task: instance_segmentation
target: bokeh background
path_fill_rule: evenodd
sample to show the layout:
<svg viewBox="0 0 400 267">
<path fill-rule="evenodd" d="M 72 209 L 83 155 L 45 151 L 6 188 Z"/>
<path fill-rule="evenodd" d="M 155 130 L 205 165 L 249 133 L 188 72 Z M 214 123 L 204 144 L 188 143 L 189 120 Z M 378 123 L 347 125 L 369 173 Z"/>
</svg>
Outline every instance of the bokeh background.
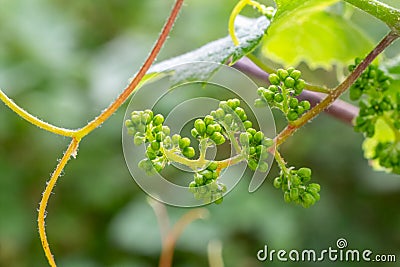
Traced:
<svg viewBox="0 0 400 267">
<path fill-rule="evenodd" d="M 225 199 L 223 204 L 207 206 L 210 214 L 209 219 L 193 222 L 183 233 L 176 246 L 174 266 L 208 266 L 207 245 L 212 240 L 219 240 L 223 246 L 223 258 L 226 266 L 358 266 L 360 263 L 259 263 L 255 254 L 266 245 L 273 249 L 324 249 L 334 247 L 338 238 L 346 238 L 351 249 L 372 249 L 375 253 L 395 254 L 400 262 L 400 177 L 373 171 L 362 156 L 361 146 L 363 138 L 349 127 L 325 115 L 321 115 L 291 138 L 283 147 L 283 153 L 290 165 L 312 167 L 314 180 L 322 185 L 321 201 L 310 209 L 285 204 L 281 192 L 272 187 L 272 179 L 279 173 L 275 165 L 263 186 L 251 195 L 247 191 L 249 180 L 245 178 Z M 43 119 L 60 126 L 75 128 L 83 126 L 109 104 L 124 87 L 148 54 L 172 5 L 172 0 L 129 1 L 125 0 L 106 1 L 14 0 L 0 0 L 0 87 L 21 106 Z M 161 248 L 161 240 L 156 218 L 144 194 L 130 176 L 122 154 L 121 134 L 125 105 L 113 117 L 81 143 L 78 158 L 69 163 L 50 200 L 47 221 L 47 231 L 52 250 L 60 266 L 157 266 Z M 45 132 L 25 122 L 0 104 L 0 267 L 46 266 L 47 262 L 41 248 L 37 228 L 37 209 L 44 186 L 69 140 Z M 226 35 L 228 15 L 237 1 L 189 0 L 185 5 L 178 21 L 158 60 L 162 60 L 191 50 Z M 388 30 L 383 24 L 359 12 L 355 12 L 353 17 L 358 26 L 366 30 L 371 39 L 377 42 Z M 335 83 L 335 74 L 319 70 L 313 73 L 304 70 L 308 79 L 320 83 Z M 188 209 L 167 207 L 171 221 L 176 222 Z M 277 127 L 282 129 L 283 123 L 277 117 Z M 400 8 L 398 0 L 387 1 Z M 255 15 L 250 9 L 245 14 Z M 397 50 L 392 48 L 390 53 L 395 54 Z M 388 263 L 381 266 L 398 266 Z"/>
</svg>

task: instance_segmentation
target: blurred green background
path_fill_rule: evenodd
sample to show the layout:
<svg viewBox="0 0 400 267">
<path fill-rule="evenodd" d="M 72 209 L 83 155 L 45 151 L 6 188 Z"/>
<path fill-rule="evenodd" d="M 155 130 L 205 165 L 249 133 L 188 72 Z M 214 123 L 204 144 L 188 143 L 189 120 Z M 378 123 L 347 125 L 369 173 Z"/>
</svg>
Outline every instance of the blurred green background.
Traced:
<svg viewBox="0 0 400 267">
<path fill-rule="evenodd" d="M 225 266 L 358 266 L 360 263 L 262 263 L 257 261 L 256 253 L 266 245 L 273 249 L 323 249 L 334 247 L 338 238 L 346 238 L 350 248 L 371 249 L 374 253 L 393 254 L 400 260 L 400 177 L 373 171 L 362 157 L 362 137 L 347 126 L 325 115 L 321 115 L 291 138 L 283 147 L 283 154 L 291 165 L 312 167 L 314 179 L 322 185 L 321 201 L 310 209 L 284 204 L 281 192 L 273 188 L 271 183 L 278 171 L 275 165 L 263 186 L 252 195 L 247 192 L 249 180 L 245 178 L 225 199 L 223 205 L 208 205 L 209 219 L 192 223 L 185 231 L 176 246 L 174 266 L 207 266 L 207 243 L 212 240 L 221 240 Z M 43 119 L 60 126 L 76 128 L 83 126 L 112 101 L 143 62 L 157 36 L 173 2 L 169 0 L 130 1 L 126 0 L 105 1 L 15 0 L 0 0 L 0 87 L 21 106 Z M 123 107 L 113 117 L 81 143 L 78 158 L 69 163 L 51 198 L 48 210 L 47 231 L 52 250 L 60 266 L 156 266 L 160 255 L 161 241 L 156 218 L 143 193 L 130 176 L 123 157 L 121 143 Z M 0 104 L 0 266 L 46 266 L 47 262 L 41 248 L 37 228 L 37 209 L 44 186 L 69 140 L 45 132 L 25 122 Z M 181 54 L 227 34 L 227 19 L 236 1 L 191 0 L 186 2 L 178 21 L 158 61 Z M 376 42 L 388 31 L 383 24 L 357 11 L 353 16 L 356 22 Z M 318 82 L 331 82 L 334 74 L 317 70 L 316 75 L 306 72 L 311 80 L 318 75 Z M 172 222 L 177 221 L 188 209 L 167 207 Z M 387 1 L 399 7 L 398 1 Z M 381 266 L 398 266 L 388 263 Z M 282 122 L 278 121 L 278 128 L 282 127 Z M 254 15 L 249 9 L 246 14 Z"/>
</svg>

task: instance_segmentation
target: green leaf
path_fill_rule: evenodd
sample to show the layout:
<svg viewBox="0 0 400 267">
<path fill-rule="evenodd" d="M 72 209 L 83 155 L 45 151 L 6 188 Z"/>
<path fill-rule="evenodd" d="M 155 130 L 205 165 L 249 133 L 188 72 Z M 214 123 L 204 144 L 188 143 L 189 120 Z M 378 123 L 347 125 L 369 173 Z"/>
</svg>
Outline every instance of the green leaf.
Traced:
<svg viewBox="0 0 400 267">
<path fill-rule="evenodd" d="M 153 66 L 149 71 L 147 75 L 154 73 L 160 73 L 172 67 L 176 73 L 175 77 L 180 81 L 189 80 L 194 78 L 207 80 L 210 75 L 215 71 L 215 64 L 210 65 L 210 68 L 199 69 L 175 68 L 175 67 L 181 64 L 190 62 L 203 61 L 215 62 L 224 64 L 230 61 L 231 65 L 247 54 L 254 50 L 261 40 L 270 24 L 270 21 L 264 17 L 253 19 L 247 18 L 239 15 L 236 20 L 236 33 L 240 42 L 239 46 L 234 46 L 230 36 L 214 41 L 196 50 L 168 60 L 159 63 Z"/>
<path fill-rule="evenodd" d="M 301 17 L 306 16 L 317 11 L 322 11 L 327 7 L 339 1 L 337 0 L 305 0 L 301 1 L 285 0 L 275 0 L 278 9 L 275 15 L 274 20 L 274 24 L 281 20 L 289 21 L 293 22 L 297 21 Z"/>
<path fill-rule="evenodd" d="M 268 31 L 268 36 L 263 44 L 262 51 L 265 56 L 270 59 L 285 66 L 296 66 L 303 62 L 307 63 L 313 69 L 320 67 L 330 70 L 333 64 L 346 65 L 353 61 L 355 57 L 365 56 L 373 46 L 371 41 L 350 21 L 342 16 L 321 10 L 335 1 L 306 1 L 297 7 L 294 3 L 299 1 L 278 1 L 278 10 L 275 18 Z"/>
</svg>

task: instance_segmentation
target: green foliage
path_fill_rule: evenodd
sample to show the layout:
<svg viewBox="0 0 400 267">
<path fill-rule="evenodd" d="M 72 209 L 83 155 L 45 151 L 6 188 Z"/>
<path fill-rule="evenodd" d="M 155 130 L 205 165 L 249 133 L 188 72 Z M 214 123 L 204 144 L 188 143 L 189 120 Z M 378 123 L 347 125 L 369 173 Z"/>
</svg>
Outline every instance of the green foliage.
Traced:
<svg viewBox="0 0 400 267">
<path fill-rule="evenodd" d="M 247 18 L 239 15 L 236 20 L 236 31 L 235 31 L 240 43 L 238 46 L 234 46 L 230 36 L 211 42 L 206 45 L 191 52 L 182 55 L 159 63 L 151 68 L 147 77 L 155 73 L 160 73 L 166 70 L 166 69 L 175 71 L 175 78 L 177 83 L 182 81 L 189 80 L 194 78 L 203 80 L 207 80 L 215 71 L 215 64 L 211 64 L 209 68 L 197 69 L 179 68 L 180 64 L 192 62 L 207 61 L 220 63 L 224 64 L 230 61 L 230 64 L 234 64 L 235 62 L 254 50 L 261 41 L 264 36 L 266 31 L 270 25 L 270 21 L 264 16 L 256 19 Z"/>
<path fill-rule="evenodd" d="M 303 207 L 307 208 L 315 204 L 320 198 L 319 191 L 320 193 L 320 185 L 315 183 L 308 183 L 311 179 L 311 170 L 308 168 L 301 168 L 296 170 L 292 167 L 289 168 L 283 167 L 280 173 L 280 176 L 275 178 L 273 183 L 275 188 L 280 189 L 284 192 L 284 200 L 288 203 L 292 202 L 296 204 L 302 205 Z"/>
<path fill-rule="evenodd" d="M 287 70 L 279 69 L 276 74 L 270 74 L 269 79 L 271 85 L 267 88 L 259 87 L 258 92 L 260 98 L 255 101 L 255 107 L 265 107 L 267 104 L 282 111 L 285 115 L 288 121 L 293 121 L 299 118 L 305 112 L 310 109 L 310 104 L 308 100 L 299 101 L 295 97 L 301 94 L 305 86 L 305 81 L 299 77 L 301 77 L 301 72 L 293 68 L 288 68 Z"/>
<path fill-rule="evenodd" d="M 353 59 L 361 54 L 366 54 L 372 47 L 372 43 L 361 30 L 342 14 L 336 14 L 323 10 L 329 5 L 338 1 L 311 1 L 294 1 L 278 1 L 278 11 L 268 31 L 268 38 L 265 38 L 262 49 L 263 55 L 267 58 L 286 66 L 297 66 L 303 61 L 310 67 L 314 69 L 321 67 L 330 70 L 334 64 L 341 66 L 349 64 Z"/>
<path fill-rule="evenodd" d="M 375 65 L 370 65 L 362 74 L 360 78 L 350 87 L 350 98 L 353 100 L 359 100 L 360 111 L 358 116 L 354 121 L 355 127 L 355 131 L 363 133 L 367 138 L 374 140 L 373 145 L 370 141 L 371 146 L 365 148 L 371 152 L 367 154 L 367 157 L 374 160 L 382 167 L 394 173 L 400 173 L 400 104 L 400 93 L 390 89 L 392 80 L 385 72 Z M 387 139 L 386 137 L 382 138 L 382 134 L 377 134 L 376 131 L 381 131 L 386 128 L 385 136 L 390 134 L 391 138 Z M 355 64 L 348 67 L 351 72 L 362 60 L 356 59 Z"/>
</svg>

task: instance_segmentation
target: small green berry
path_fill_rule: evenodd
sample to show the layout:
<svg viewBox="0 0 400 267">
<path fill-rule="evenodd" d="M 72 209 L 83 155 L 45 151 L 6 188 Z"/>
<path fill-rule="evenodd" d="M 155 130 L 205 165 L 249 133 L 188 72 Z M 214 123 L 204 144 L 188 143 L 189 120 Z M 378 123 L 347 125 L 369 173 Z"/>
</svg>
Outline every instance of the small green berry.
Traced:
<svg viewBox="0 0 400 267">
<path fill-rule="evenodd" d="M 199 135 L 198 131 L 194 128 L 191 130 L 191 134 L 194 138 L 198 138 L 199 136 Z"/>
<path fill-rule="evenodd" d="M 252 122 L 248 120 L 246 121 L 244 121 L 243 124 L 245 129 L 251 128 L 252 126 Z"/>
<path fill-rule="evenodd" d="M 220 133 L 218 132 L 214 132 L 211 137 L 211 139 L 217 144 L 215 145 L 220 145 L 224 143 L 226 140 L 224 136 Z"/>
<path fill-rule="evenodd" d="M 254 159 L 250 159 L 248 162 L 248 166 L 251 170 L 256 171 L 258 166 L 258 164 Z"/>
<path fill-rule="evenodd" d="M 299 102 L 297 98 L 290 98 L 289 103 L 289 107 L 293 109 L 297 108 L 299 104 Z"/>
<path fill-rule="evenodd" d="M 270 74 L 269 79 L 270 83 L 273 85 L 279 85 L 281 80 L 280 79 L 278 75 L 276 74 Z"/>
<path fill-rule="evenodd" d="M 198 185 L 203 185 L 204 181 L 204 180 L 203 176 L 197 173 L 196 173 L 194 177 L 194 182 Z"/>
<path fill-rule="evenodd" d="M 195 151 L 193 147 L 186 147 L 182 150 L 182 154 L 186 157 L 189 158 L 193 158 L 195 155 Z"/>
<path fill-rule="evenodd" d="M 293 70 L 290 74 L 290 78 L 291 76 L 294 80 L 298 80 L 301 76 L 301 72 L 298 70 Z"/>
<path fill-rule="evenodd" d="M 280 187 L 281 189 L 282 183 L 282 179 L 280 177 L 276 177 L 274 180 L 273 184 L 275 188 L 279 189 Z"/>
<path fill-rule="evenodd" d="M 296 121 L 294 120 L 298 119 L 299 116 L 298 115 L 295 111 L 289 111 L 289 113 L 287 115 L 288 120 L 291 121 Z"/>
<path fill-rule="evenodd" d="M 277 73 L 281 81 L 285 80 L 288 76 L 289 74 L 287 73 L 289 72 L 283 69 L 279 69 L 278 68 Z"/>
<path fill-rule="evenodd" d="M 161 114 L 157 114 L 153 119 L 153 124 L 156 125 L 160 125 L 164 122 L 164 118 Z"/>
<path fill-rule="evenodd" d="M 274 96 L 274 101 L 278 103 L 282 102 L 283 100 L 284 99 L 282 94 L 280 93 L 276 93 Z"/>
<path fill-rule="evenodd" d="M 172 137 L 172 143 L 177 146 L 179 145 L 179 142 L 181 138 L 181 136 L 177 134 L 174 134 Z"/>
<path fill-rule="evenodd" d="M 300 104 L 304 109 L 305 110 L 309 110 L 311 107 L 311 105 L 309 101 L 305 100 L 304 100 L 300 102 Z"/>
<path fill-rule="evenodd" d="M 261 142 L 264 138 L 264 133 L 260 131 L 259 131 L 252 137 L 254 137 L 254 141 L 258 143 L 262 143 Z"/>
<path fill-rule="evenodd" d="M 151 144 L 151 149 L 154 151 L 158 151 L 160 148 L 160 143 L 156 141 L 152 141 Z"/>
<path fill-rule="evenodd" d="M 205 122 L 201 119 L 197 119 L 194 124 L 194 126 L 197 131 L 200 135 L 204 135 L 204 134 L 206 131 L 206 126 Z"/>
<path fill-rule="evenodd" d="M 311 177 L 312 173 L 312 172 L 310 168 L 306 168 L 305 167 L 301 168 L 297 171 L 297 175 L 301 177 L 302 178 L 304 178 Z"/>
<path fill-rule="evenodd" d="M 211 171 L 215 171 L 218 167 L 218 163 L 214 161 L 212 161 L 207 167 L 207 169 Z"/>
<path fill-rule="evenodd" d="M 183 149 L 187 147 L 189 147 L 191 142 L 189 138 L 185 137 L 183 139 L 182 137 L 179 141 L 179 146 L 182 150 Z"/>
<path fill-rule="evenodd" d="M 166 135 L 170 135 L 170 128 L 167 126 L 162 126 L 162 132 Z"/>
<path fill-rule="evenodd" d="M 290 197 L 292 201 L 296 201 L 299 197 L 299 192 L 298 188 L 291 188 L 290 191 Z"/>
<path fill-rule="evenodd" d="M 207 126 L 214 123 L 214 117 L 210 115 L 207 115 L 204 119 L 205 125 L 207 125 Z"/>
<path fill-rule="evenodd" d="M 137 146 L 142 145 L 145 141 L 145 137 L 142 136 L 138 134 L 137 133 L 134 137 L 134 144 Z"/>
<path fill-rule="evenodd" d="M 285 86 L 288 88 L 293 88 L 295 84 L 296 80 L 291 77 L 287 77 L 284 81 Z"/>
</svg>

